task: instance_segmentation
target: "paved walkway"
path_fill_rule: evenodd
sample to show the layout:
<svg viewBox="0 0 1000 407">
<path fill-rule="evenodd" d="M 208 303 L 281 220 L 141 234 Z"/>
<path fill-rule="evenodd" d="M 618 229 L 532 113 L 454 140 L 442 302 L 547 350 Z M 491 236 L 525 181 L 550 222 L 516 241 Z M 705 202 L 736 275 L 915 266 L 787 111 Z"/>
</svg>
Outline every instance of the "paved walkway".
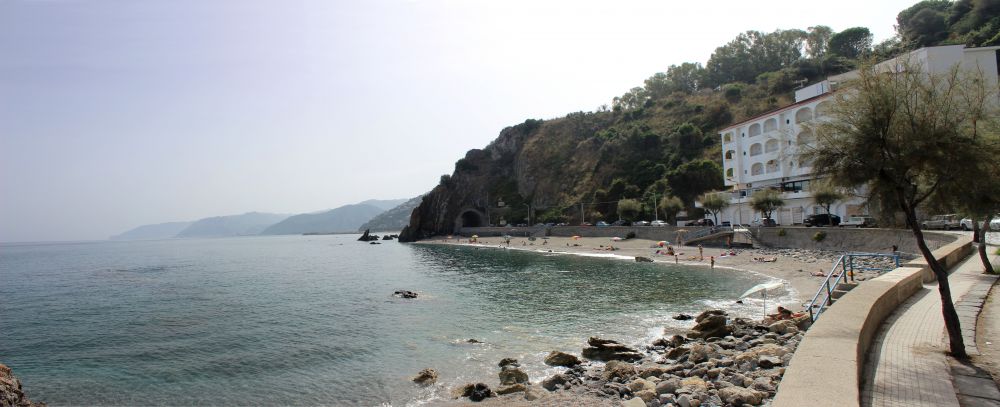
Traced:
<svg viewBox="0 0 1000 407">
<path fill-rule="evenodd" d="M 861 406 L 884 407 L 939 406 L 960 406 L 959 398 L 953 385 L 947 353 L 948 347 L 941 310 L 941 303 L 937 282 L 926 284 L 885 320 L 874 339 L 865 364 L 861 402 Z M 984 283 L 981 278 L 982 266 L 978 256 L 971 256 L 957 266 L 950 276 L 952 298 L 963 298 L 976 286 Z M 975 334 L 965 334 L 966 341 L 974 343 Z M 973 330 L 976 323 L 971 322 L 966 324 Z M 966 313 L 972 310 L 966 307 Z"/>
</svg>

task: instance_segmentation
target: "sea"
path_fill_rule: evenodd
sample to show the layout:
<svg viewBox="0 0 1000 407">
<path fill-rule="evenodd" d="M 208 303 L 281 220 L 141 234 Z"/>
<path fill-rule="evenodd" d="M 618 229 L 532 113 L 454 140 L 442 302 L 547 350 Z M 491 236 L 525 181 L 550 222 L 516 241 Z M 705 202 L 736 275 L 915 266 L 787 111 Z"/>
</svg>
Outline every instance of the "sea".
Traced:
<svg viewBox="0 0 1000 407">
<path fill-rule="evenodd" d="M 529 246 L 530 250 L 444 245 L 357 242 L 356 235 L 313 235 L 136 241 L 0 244 L 0 361 L 13 369 L 30 398 L 51 405 L 338 405 L 381 406 L 430 405 L 447 399 L 452 387 L 472 381 L 498 385 L 498 361 L 516 357 L 534 382 L 560 370 L 543 364 L 543 357 L 554 349 L 579 355 L 589 336 L 598 336 L 641 347 L 664 333 L 688 328 L 694 323 L 671 318 L 680 313 L 695 314 L 709 308 L 724 308 L 734 316 L 760 316 L 762 304 L 753 298 L 737 305 L 736 300 L 745 290 L 770 278 L 743 271 L 657 263 L 637 263 L 633 259 L 602 255 L 583 257 Z M 439 383 L 424 388 L 409 379 L 426 367 L 439 371 Z M 394 297 L 396 289 L 419 292 L 416 300 Z"/>
</svg>

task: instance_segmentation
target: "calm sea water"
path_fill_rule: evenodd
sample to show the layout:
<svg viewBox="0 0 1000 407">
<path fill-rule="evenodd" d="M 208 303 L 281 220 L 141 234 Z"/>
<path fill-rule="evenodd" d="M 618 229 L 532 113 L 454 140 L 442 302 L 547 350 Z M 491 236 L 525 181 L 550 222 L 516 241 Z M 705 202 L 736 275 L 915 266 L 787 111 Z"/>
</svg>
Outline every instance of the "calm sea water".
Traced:
<svg viewBox="0 0 1000 407">
<path fill-rule="evenodd" d="M 551 349 L 579 353 L 588 336 L 597 335 L 638 345 L 658 335 L 665 326 L 684 326 L 670 317 L 679 312 L 699 312 L 707 307 L 732 304 L 737 295 L 765 278 L 741 272 L 497 249 L 397 244 L 370 245 L 354 241 L 355 236 L 283 236 L 223 239 L 0 245 L 0 361 L 15 369 L 31 398 L 55 405 L 397 405 L 418 404 L 446 396 L 451 386 L 474 380 L 497 384 L 497 362 L 504 357 L 520 358 L 534 381 L 555 371 L 541 362 Z M 439 370 L 442 383 L 428 388 L 415 387 L 408 378 L 427 366 Z M 397 288 L 420 292 L 418 300 L 405 300 L 390 296 Z M 749 304 L 731 311 L 748 314 L 760 309 Z M 470 337 L 485 343 L 468 344 Z"/>
</svg>

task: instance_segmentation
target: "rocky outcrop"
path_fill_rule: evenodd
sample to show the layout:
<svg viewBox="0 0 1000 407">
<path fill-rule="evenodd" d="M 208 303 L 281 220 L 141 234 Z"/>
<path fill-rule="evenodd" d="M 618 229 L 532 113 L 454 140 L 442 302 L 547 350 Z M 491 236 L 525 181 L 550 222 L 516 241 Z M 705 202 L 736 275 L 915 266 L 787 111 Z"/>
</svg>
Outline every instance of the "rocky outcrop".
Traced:
<svg viewBox="0 0 1000 407">
<path fill-rule="evenodd" d="M 716 337 L 724 337 L 730 334 L 730 330 L 727 324 L 727 317 L 724 311 L 718 310 L 710 310 L 704 312 L 694 319 L 698 324 L 688 332 L 687 337 L 694 339 L 706 339 Z"/>
<path fill-rule="evenodd" d="M 15 376 L 10 368 L 3 364 L 0 364 L 0 407 L 45 407 L 46 403 L 31 401 L 24 392 L 20 380 Z"/>
<path fill-rule="evenodd" d="M 578 365 L 581 363 L 581 360 L 575 356 L 567 353 L 557 351 L 553 351 L 544 358 L 544 363 L 551 366 L 557 366 L 570 367 Z"/>
<path fill-rule="evenodd" d="M 358 241 L 367 242 L 375 241 L 379 240 L 379 236 L 370 234 L 370 231 L 366 229 L 362 235 L 358 240 Z"/>
<path fill-rule="evenodd" d="M 410 380 L 420 385 L 425 386 L 432 384 L 436 382 L 438 378 L 438 374 L 435 369 L 429 368 L 421 370 L 415 377 Z"/>
<path fill-rule="evenodd" d="M 614 360 L 631 361 L 641 360 L 643 356 L 635 349 L 622 344 L 616 341 L 597 338 L 592 336 L 588 341 L 588 347 L 583 349 L 582 354 L 584 358 L 600 361 L 610 361 Z"/>
</svg>

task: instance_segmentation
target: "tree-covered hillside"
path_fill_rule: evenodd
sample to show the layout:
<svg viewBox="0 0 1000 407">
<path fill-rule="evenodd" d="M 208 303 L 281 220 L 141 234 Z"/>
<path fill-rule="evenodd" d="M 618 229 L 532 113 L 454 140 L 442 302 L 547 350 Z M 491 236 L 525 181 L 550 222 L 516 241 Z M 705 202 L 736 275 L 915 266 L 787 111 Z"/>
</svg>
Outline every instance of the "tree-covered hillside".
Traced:
<svg viewBox="0 0 1000 407">
<path fill-rule="evenodd" d="M 969 0 L 965 1 L 927 0 L 899 12 L 896 37 L 875 45 L 867 27 L 855 27 L 836 32 L 825 26 L 765 32 L 747 31 L 714 50 L 706 64 L 691 62 L 671 66 L 592 112 L 576 112 L 554 120 L 530 120 L 503 130 L 498 138 L 483 150 L 472 150 L 456 163 L 454 174 L 442 176 L 439 184 L 413 213 L 404 240 L 451 232 L 462 214 L 473 210 L 487 218 L 475 223 L 522 222 L 531 221 L 579 223 L 584 215 L 588 221 L 618 219 L 618 201 L 629 198 L 640 203 L 635 217 L 650 218 L 663 197 L 678 197 L 690 211 L 697 196 L 723 187 L 718 129 L 791 103 L 795 88 L 855 68 L 860 60 L 886 58 L 924 46 L 960 43 L 975 47 L 1000 43 L 1000 0 Z"/>
</svg>

